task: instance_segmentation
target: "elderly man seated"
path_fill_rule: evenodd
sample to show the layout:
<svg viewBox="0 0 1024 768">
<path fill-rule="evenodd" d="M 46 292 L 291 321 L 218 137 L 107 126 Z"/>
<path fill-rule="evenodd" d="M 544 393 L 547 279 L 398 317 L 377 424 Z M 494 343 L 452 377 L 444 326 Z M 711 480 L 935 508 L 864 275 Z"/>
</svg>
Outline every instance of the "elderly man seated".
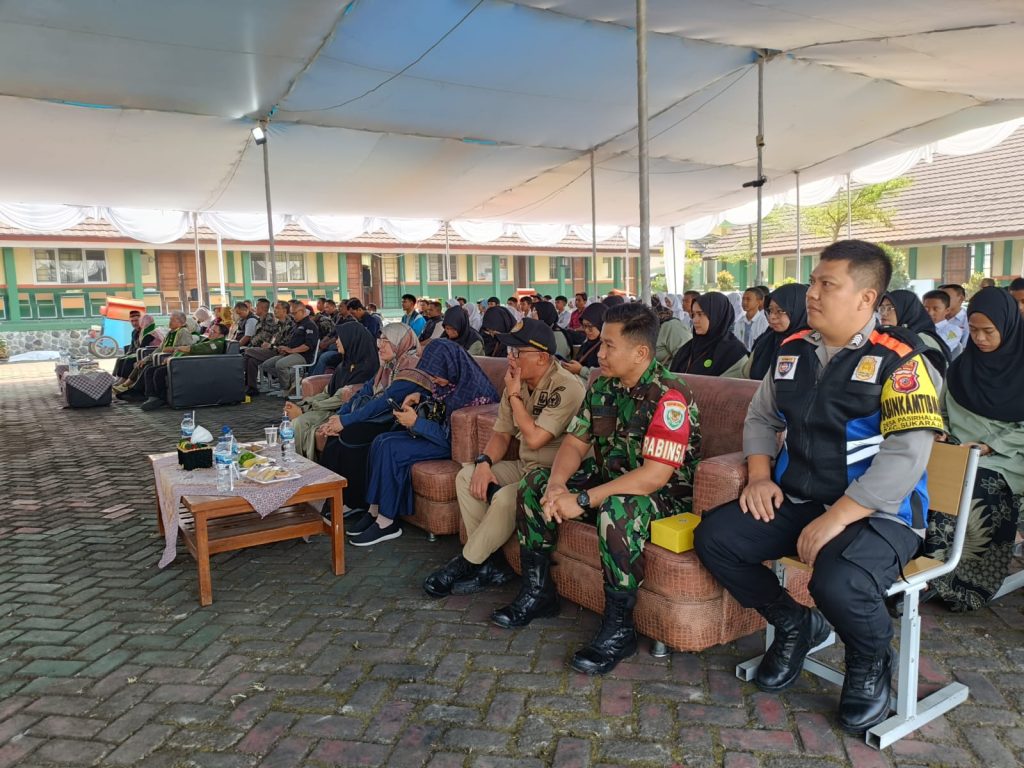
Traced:
<svg viewBox="0 0 1024 768">
<path fill-rule="evenodd" d="M 168 375 L 167 361 L 172 358 L 165 358 L 160 364 L 150 365 L 144 375 L 144 383 L 147 400 L 141 404 L 142 410 L 153 410 L 167 405 Z M 228 327 L 222 323 L 214 323 L 209 327 L 207 338 L 201 339 L 190 345 L 174 348 L 174 357 L 223 354 L 226 348 Z"/>
<path fill-rule="evenodd" d="M 276 391 L 272 390 L 272 394 L 288 393 L 292 383 L 292 366 L 311 364 L 319 341 L 319 332 L 309 313 L 308 308 L 301 301 L 293 300 L 289 303 L 291 317 L 294 324 L 287 342 L 276 347 L 277 354 L 262 362 L 261 369 L 264 375 L 272 385 L 276 384 Z"/>
<path fill-rule="evenodd" d="M 562 368 L 554 357 L 555 343 L 554 330 L 537 320 L 524 319 L 509 332 L 496 338 L 509 349 L 509 365 L 494 431 L 483 452 L 460 471 L 456 483 L 460 512 L 468 533 L 468 538 L 462 552 L 425 580 L 423 586 L 428 595 L 440 597 L 450 594 L 468 594 L 508 582 L 513 577 L 499 550 L 515 531 L 517 494 L 520 482 L 528 472 L 539 468 L 550 469 L 569 423 L 574 418 L 586 392 L 579 378 Z M 519 459 L 501 460 L 514 437 L 519 441 Z"/>
</svg>

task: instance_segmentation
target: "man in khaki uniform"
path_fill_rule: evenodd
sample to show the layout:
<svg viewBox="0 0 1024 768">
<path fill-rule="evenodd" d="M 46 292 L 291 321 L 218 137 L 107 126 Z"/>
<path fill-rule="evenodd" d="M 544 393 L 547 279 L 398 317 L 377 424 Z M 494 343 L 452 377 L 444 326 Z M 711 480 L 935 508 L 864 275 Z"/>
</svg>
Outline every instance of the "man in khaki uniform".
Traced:
<svg viewBox="0 0 1024 768">
<path fill-rule="evenodd" d="M 469 536 L 463 551 L 424 581 L 424 590 L 432 596 L 441 597 L 450 594 L 468 594 L 505 583 L 513 577 L 501 553 L 501 547 L 515 531 L 517 493 L 521 479 L 532 469 L 551 467 L 567 427 L 576 414 L 585 395 L 585 390 L 579 378 L 562 368 L 554 356 L 556 342 L 553 330 L 538 320 L 523 319 L 507 334 L 498 334 L 497 339 L 509 349 L 509 367 L 493 433 L 483 453 L 459 472 L 456 483 L 460 512 Z M 505 455 L 514 437 L 519 443 L 519 458 L 514 460 L 495 460 Z"/>
</svg>

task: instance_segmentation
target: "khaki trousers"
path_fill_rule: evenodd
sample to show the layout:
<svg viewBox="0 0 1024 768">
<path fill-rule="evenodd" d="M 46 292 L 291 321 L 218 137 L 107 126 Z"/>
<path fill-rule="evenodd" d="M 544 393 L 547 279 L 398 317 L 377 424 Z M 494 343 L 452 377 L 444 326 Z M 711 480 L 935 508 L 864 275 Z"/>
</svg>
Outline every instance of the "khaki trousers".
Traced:
<svg viewBox="0 0 1024 768">
<path fill-rule="evenodd" d="M 496 492 L 490 505 L 484 500 L 476 499 L 469 489 L 475 465 L 466 463 L 457 476 L 456 487 L 461 517 L 469 534 L 463 550 L 463 555 L 470 563 L 481 564 L 492 554 L 501 548 L 514 532 L 516 524 L 516 504 L 519 481 L 523 478 L 529 467 L 521 460 L 497 462 L 491 469 L 502 488 Z"/>
</svg>

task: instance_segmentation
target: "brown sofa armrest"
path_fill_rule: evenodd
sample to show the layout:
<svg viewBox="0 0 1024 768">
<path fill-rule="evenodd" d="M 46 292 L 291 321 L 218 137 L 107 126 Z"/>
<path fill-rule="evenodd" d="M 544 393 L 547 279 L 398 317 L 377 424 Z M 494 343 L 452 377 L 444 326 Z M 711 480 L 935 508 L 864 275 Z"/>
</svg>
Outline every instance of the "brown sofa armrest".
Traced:
<svg viewBox="0 0 1024 768">
<path fill-rule="evenodd" d="M 328 374 L 321 374 L 323 375 L 308 376 L 303 379 L 301 383 L 301 393 L 303 397 L 309 397 L 324 391 L 331 380 L 332 375 Z"/>
<path fill-rule="evenodd" d="M 747 471 L 746 462 L 742 453 L 737 452 L 719 455 L 700 461 L 695 475 L 693 512 L 701 515 L 708 510 L 738 498 L 747 481 Z"/>
<path fill-rule="evenodd" d="M 472 462 L 484 449 L 490 434 L 490 429 L 483 437 L 482 442 L 478 423 L 481 417 L 492 415 L 496 417 L 499 405 L 493 403 L 484 405 L 470 406 L 459 409 L 452 414 L 451 431 L 452 453 L 452 460 L 460 464 Z"/>
</svg>

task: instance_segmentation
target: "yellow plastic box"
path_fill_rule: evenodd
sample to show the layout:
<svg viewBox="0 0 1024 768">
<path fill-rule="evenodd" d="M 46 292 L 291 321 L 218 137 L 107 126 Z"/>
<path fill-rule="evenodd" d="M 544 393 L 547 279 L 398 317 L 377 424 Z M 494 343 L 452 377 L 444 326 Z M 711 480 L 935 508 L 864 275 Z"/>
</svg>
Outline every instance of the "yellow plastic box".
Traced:
<svg viewBox="0 0 1024 768">
<path fill-rule="evenodd" d="M 680 553 L 691 550 L 693 546 L 695 528 L 700 523 L 701 517 L 692 513 L 685 513 L 654 521 L 651 525 L 651 542 L 675 553 Z"/>
</svg>

